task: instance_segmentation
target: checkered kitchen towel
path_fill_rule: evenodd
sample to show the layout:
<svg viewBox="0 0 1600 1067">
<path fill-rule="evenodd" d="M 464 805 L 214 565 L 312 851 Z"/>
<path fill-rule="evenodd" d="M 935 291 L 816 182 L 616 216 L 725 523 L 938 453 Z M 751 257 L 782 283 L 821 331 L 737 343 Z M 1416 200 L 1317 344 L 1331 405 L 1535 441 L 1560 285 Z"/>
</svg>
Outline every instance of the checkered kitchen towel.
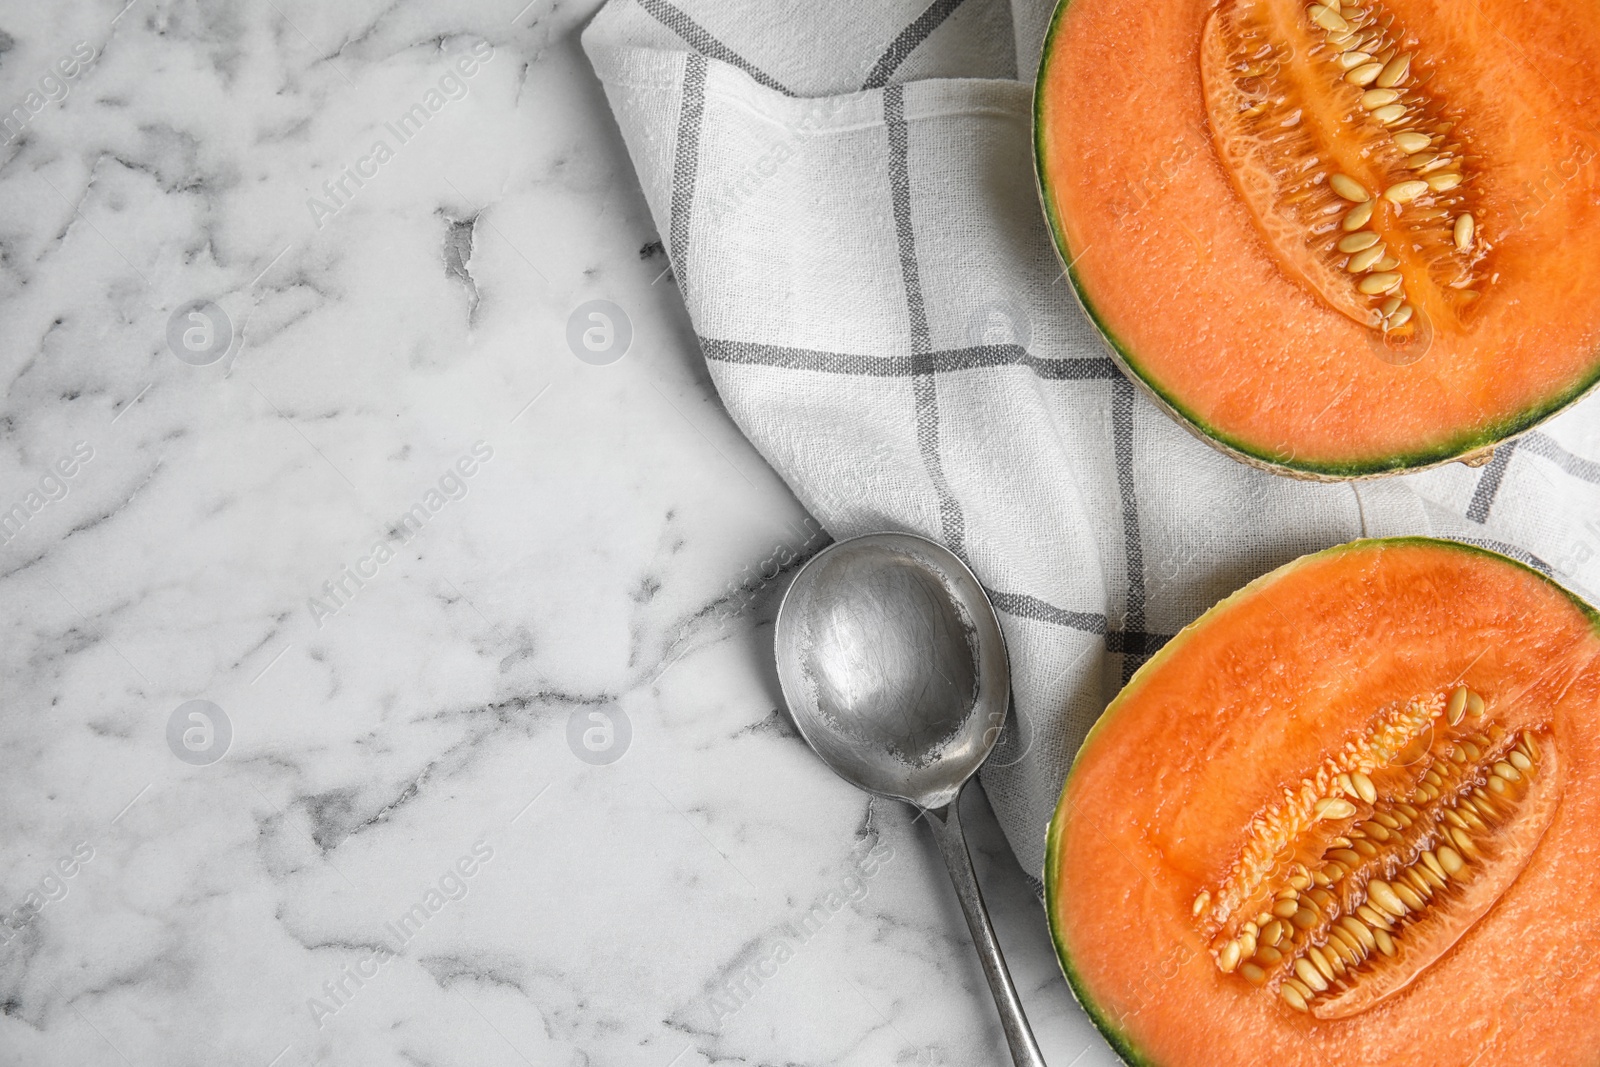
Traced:
<svg viewBox="0 0 1600 1067">
<path fill-rule="evenodd" d="M 1580 590 L 1600 590 L 1600 463 L 1600 399 L 1593 399 L 1497 453 L 1494 462 L 1360 484 L 1307 484 L 1248 469 L 1197 441 L 1144 398 L 1114 367 L 1062 281 L 1035 195 L 1030 152 L 1031 84 L 1049 8 L 1038 0 L 813 0 L 803 5 L 722 0 L 611 0 L 583 34 L 659 227 L 715 383 L 731 416 L 835 538 L 894 528 L 938 538 L 969 562 L 998 608 L 1011 653 L 1016 713 L 982 780 L 1025 871 L 1041 871 L 1044 831 L 1073 751 L 1108 700 L 1149 654 L 1218 598 L 1297 555 L 1357 537 L 1429 532 L 1489 545 L 1557 574 Z"/>
</svg>

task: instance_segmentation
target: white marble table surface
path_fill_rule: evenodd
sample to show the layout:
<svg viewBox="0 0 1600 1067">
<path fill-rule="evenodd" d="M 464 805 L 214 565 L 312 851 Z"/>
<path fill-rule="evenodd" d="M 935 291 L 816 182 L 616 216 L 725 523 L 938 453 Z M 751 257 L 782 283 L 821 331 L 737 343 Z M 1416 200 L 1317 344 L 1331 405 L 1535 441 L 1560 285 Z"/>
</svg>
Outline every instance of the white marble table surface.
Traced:
<svg viewBox="0 0 1600 1067">
<path fill-rule="evenodd" d="M 872 803 L 824 769 L 786 723 L 769 660 L 774 600 L 796 559 L 824 543 L 815 526 L 729 421 L 713 393 L 632 169 L 576 36 L 594 3 L 380 3 L 120 1 L 33 5 L 0 6 L 0 155 L 0 620 L 0 1063 L 157 1065 L 982 1064 L 1008 1062 L 992 1005 L 928 832 L 900 806 Z M 1052 1064 L 1115 1062 L 1071 1000 L 1049 949 L 1041 912 L 975 790 L 966 804 L 1002 940 Z M 568 342 L 568 318 L 591 299 L 620 307 L 633 334 L 622 358 L 579 360 Z"/>
</svg>

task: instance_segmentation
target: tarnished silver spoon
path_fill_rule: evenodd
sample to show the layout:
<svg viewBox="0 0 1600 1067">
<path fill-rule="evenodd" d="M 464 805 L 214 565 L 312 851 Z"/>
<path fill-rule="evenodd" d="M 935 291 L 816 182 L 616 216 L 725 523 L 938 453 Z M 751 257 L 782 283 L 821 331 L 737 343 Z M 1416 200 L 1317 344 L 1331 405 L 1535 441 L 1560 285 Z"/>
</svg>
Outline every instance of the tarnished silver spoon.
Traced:
<svg viewBox="0 0 1600 1067">
<path fill-rule="evenodd" d="M 955 555 L 937 543 L 912 535 L 884 532 L 835 543 L 807 563 L 796 576 L 778 611 L 775 642 L 779 681 L 793 720 L 808 743 L 835 772 L 861 789 L 923 807 L 948 867 L 1017 1067 L 1045 1067 L 1007 968 L 980 893 L 958 815 L 959 793 L 991 752 L 1003 725 L 1009 702 L 1009 668 L 999 622 L 978 581 Z"/>
</svg>

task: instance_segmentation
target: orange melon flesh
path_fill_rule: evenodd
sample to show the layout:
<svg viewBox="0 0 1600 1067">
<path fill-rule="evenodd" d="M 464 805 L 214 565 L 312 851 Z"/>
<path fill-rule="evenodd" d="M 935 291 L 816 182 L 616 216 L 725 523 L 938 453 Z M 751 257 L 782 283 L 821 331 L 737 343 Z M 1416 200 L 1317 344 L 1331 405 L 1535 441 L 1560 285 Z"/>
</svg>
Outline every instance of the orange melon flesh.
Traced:
<svg viewBox="0 0 1600 1067">
<path fill-rule="evenodd" d="M 1239 1065 L 1591 1063 L 1600 1044 L 1600 968 L 1594 967 L 1600 932 L 1600 615 L 1540 574 L 1499 555 L 1448 541 L 1396 539 L 1360 541 L 1303 558 L 1254 582 L 1207 612 L 1141 669 L 1103 715 L 1076 758 L 1051 825 L 1045 872 L 1049 918 L 1063 968 L 1085 1008 L 1125 1059 L 1168 1067 Z M 1196 898 L 1236 877 L 1256 821 L 1326 759 L 1360 738 L 1377 710 L 1465 685 L 1484 697 L 1484 718 L 1510 731 L 1539 731 L 1554 799 L 1525 844 L 1500 884 L 1486 885 L 1474 910 L 1446 934 L 1420 926 L 1437 954 L 1399 989 L 1377 989 L 1343 1019 L 1295 1012 L 1274 994 L 1219 969 L 1213 942 L 1196 918 Z"/>
<path fill-rule="evenodd" d="M 1419 57 L 1413 71 L 1454 124 L 1448 137 L 1466 152 L 1467 184 L 1481 246 L 1490 248 L 1472 307 L 1459 323 L 1446 308 L 1459 293 L 1426 283 L 1412 264 L 1401 267 L 1419 305 L 1435 312 L 1429 338 L 1397 353 L 1334 296 L 1294 268 L 1226 160 L 1229 133 L 1208 110 L 1202 71 L 1207 20 L 1218 7 L 1208 0 L 1152 4 L 1123 0 L 1069 0 L 1058 9 L 1041 66 L 1036 101 L 1037 165 L 1045 208 L 1070 279 L 1126 369 L 1192 429 L 1243 460 L 1305 477 L 1355 477 L 1420 467 L 1472 453 L 1536 424 L 1578 397 L 1600 378 L 1600 155 L 1600 7 L 1585 0 L 1478 0 L 1466 5 L 1419 0 L 1383 0 Z M 1376 151 L 1370 129 L 1342 115 L 1358 92 L 1343 86 L 1349 99 L 1311 98 L 1296 114 L 1321 130 L 1320 167 L 1356 169 Z M 1315 37 L 1299 3 L 1252 0 L 1281 19 L 1299 19 L 1289 51 L 1301 59 Z"/>
</svg>

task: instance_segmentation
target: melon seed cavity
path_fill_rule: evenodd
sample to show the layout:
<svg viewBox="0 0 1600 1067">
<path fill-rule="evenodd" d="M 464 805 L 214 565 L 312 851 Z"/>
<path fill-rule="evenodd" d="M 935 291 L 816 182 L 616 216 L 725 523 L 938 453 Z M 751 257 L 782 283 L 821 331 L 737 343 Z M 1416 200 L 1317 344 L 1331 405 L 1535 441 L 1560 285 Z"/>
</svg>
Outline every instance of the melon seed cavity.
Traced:
<svg viewBox="0 0 1600 1067">
<path fill-rule="evenodd" d="M 1461 328 L 1490 279 L 1489 248 L 1474 187 L 1476 160 L 1458 130 L 1459 120 L 1433 86 L 1437 70 L 1425 47 L 1376 2 L 1298 5 L 1294 0 L 1231 0 L 1209 17 L 1202 37 L 1201 74 L 1217 153 L 1278 264 L 1335 310 L 1403 345 L 1417 332 L 1419 312 L 1438 325 Z"/>
<path fill-rule="evenodd" d="M 1553 817 L 1560 790 L 1556 748 L 1543 728 L 1508 729 L 1490 719 L 1484 696 L 1464 685 L 1390 709 L 1376 717 L 1368 730 L 1253 820 L 1231 877 L 1198 893 L 1191 910 L 1219 969 L 1293 1011 L 1331 1020 L 1360 1013 L 1416 980 L 1495 904 L 1524 868 Z"/>
</svg>

